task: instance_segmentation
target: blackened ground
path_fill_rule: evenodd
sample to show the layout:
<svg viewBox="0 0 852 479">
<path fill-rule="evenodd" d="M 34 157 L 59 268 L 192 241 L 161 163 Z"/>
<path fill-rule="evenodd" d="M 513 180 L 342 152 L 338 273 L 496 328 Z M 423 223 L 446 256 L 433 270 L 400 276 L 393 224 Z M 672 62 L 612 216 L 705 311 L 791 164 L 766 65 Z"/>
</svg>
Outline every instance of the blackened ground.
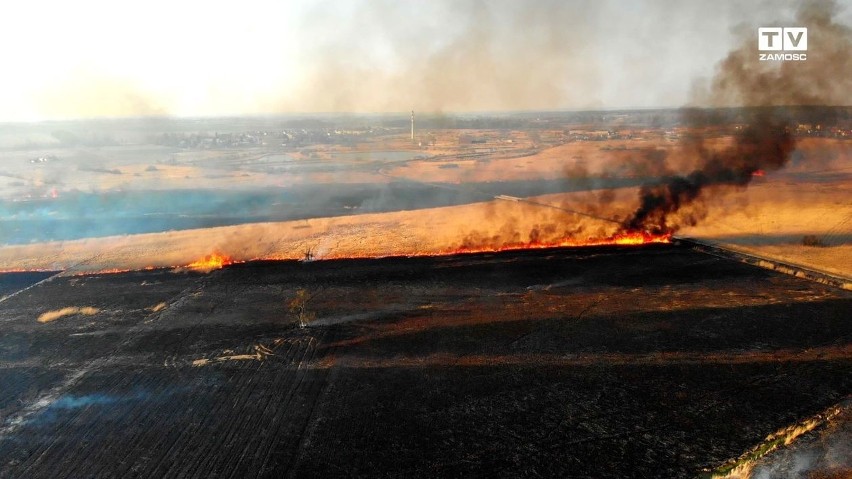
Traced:
<svg viewBox="0 0 852 479">
<path fill-rule="evenodd" d="M 20 272 L 0 273 L 0 299 L 4 298 L 14 293 L 48 278 L 58 273 L 58 271 L 53 272 Z"/>
<path fill-rule="evenodd" d="M 580 477 L 694 477 L 759 443 L 766 435 L 842 400 L 852 392 L 852 293 L 672 245 L 650 247 L 566 249 L 430 258 L 239 264 L 207 275 L 163 271 L 53 278 L 0 302 L 0 477 L 496 477 L 519 476 Z M 95 315 L 70 314 L 46 323 L 36 322 L 41 314 L 69 307 L 96 307 Z M 300 330 L 290 307 L 298 297 L 308 298 L 304 310 L 312 325 Z"/>
</svg>

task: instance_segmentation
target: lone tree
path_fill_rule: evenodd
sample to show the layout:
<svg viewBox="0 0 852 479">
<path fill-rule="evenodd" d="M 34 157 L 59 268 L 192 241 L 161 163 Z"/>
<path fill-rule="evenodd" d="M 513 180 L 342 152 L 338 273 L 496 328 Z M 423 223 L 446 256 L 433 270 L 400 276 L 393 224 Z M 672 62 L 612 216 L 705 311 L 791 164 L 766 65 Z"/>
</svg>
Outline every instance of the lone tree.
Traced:
<svg viewBox="0 0 852 479">
<path fill-rule="evenodd" d="M 293 298 L 290 299 L 287 304 L 290 312 L 296 316 L 300 329 L 305 327 L 316 318 L 316 313 L 307 309 L 310 302 L 321 291 L 317 290 L 311 294 L 306 288 L 298 288 Z"/>
<path fill-rule="evenodd" d="M 804 246 L 819 247 L 823 247 L 827 245 L 821 240 L 821 238 L 815 235 L 806 235 L 803 238 L 802 243 Z"/>
</svg>

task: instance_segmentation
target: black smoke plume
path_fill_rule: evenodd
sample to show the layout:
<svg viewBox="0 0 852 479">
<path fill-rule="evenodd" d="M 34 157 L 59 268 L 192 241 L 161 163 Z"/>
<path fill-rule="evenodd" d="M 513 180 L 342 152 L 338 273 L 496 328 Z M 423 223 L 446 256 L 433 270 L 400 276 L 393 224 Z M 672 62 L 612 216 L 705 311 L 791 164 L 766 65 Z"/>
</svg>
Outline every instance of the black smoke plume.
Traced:
<svg viewBox="0 0 852 479">
<path fill-rule="evenodd" d="M 838 9 L 834 2 L 805 2 L 798 12 L 795 24 L 809 28 L 809 46 L 807 61 L 760 62 L 757 47 L 757 28 L 744 28 L 741 46 L 730 53 L 720 64 L 708 92 L 696 92 L 696 101 L 712 109 L 684 109 L 684 122 L 690 132 L 699 132 L 686 138 L 680 145 L 695 158 L 694 168 L 689 174 L 664 176 L 660 181 L 642 187 L 640 191 L 640 207 L 623 223 L 624 230 L 643 230 L 655 233 L 673 233 L 680 226 L 693 225 L 702 219 L 706 210 L 694 207 L 691 213 L 683 211 L 703 201 L 708 193 L 725 190 L 714 186 L 746 187 L 758 171 L 770 172 L 785 167 L 795 149 L 793 110 L 802 106 L 846 106 L 850 100 L 849 93 L 852 89 L 852 65 L 848 56 L 852 48 L 849 28 L 832 20 Z M 713 110 L 720 107 L 739 107 L 737 114 L 745 117 L 748 123 L 734 135 L 734 143 L 719 152 L 705 145 L 700 132 L 711 125 L 724 123 L 723 117 L 731 117 L 731 110 Z"/>
<path fill-rule="evenodd" d="M 754 125 L 746 127 L 737 137 L 734 145 L 720 152 L 709 151 L 697 138 L 690 141 L 697 141 L 695 148 L 701 159 L 699 167 L 686 175 L 673 175 L 663 178 L 660 183 L 643 186 L 640 191 L 640 206 L 625 223 L 626 230 L 644 230 L 657 234 L 670 233 L 683 223 L 693 225 L 702 218 L 695 215 L 679 219 L 682 223 L 677 225 L 669 223 L 669 216 L 698 200 L 707 187 L 717 185 L 746 186 L 758 171 L 772 171 L 782 168 L 788 161 L 795 146 L 795 140 L 786 121 L 775 118 L 771 114 L 762 113 Z"/>
</svg>

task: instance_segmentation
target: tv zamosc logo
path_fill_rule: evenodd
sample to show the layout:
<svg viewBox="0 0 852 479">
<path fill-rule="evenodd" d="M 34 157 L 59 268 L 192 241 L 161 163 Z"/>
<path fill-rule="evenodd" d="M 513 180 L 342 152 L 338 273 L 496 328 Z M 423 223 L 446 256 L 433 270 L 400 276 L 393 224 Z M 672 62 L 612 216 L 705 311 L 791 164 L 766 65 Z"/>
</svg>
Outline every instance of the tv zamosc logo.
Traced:
<svg viewBox="0 0 852 479">
<path fill-rule="evenodd" d="M 763 27 L 758 29 L 758 39 L 759 61 L 803 61 L 807 59 L 807 54 L 798 52 L 806 52 L 808 44 L 808 32 L 806 27 Z M 775 53 L 763 53 L 765 52 L 777 52 Z"/>
</svg>

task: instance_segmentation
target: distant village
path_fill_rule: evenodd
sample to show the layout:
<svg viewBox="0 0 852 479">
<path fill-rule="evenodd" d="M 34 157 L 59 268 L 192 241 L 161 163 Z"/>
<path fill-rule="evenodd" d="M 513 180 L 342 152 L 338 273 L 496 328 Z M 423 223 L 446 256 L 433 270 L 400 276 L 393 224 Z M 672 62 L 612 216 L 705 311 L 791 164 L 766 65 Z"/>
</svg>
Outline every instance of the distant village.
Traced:
<svg viewBox="0 0 852 479">
<path fill-rule="evenodd" d="M 219 148 L 238 148 L 258 146 L 269 146 L 298 147 L 319 144 L 339 144 L 356 143 L 365 137 L 393 133 L 397 129 L 377 127 L 367 127 L 358 129 L 316 128 L 299 128 L 279 130 L 258 130 L 236 133 L 162 133 L 151 138 L 151 142 L 158 145 L 192 149 Z"/>
</svg>

